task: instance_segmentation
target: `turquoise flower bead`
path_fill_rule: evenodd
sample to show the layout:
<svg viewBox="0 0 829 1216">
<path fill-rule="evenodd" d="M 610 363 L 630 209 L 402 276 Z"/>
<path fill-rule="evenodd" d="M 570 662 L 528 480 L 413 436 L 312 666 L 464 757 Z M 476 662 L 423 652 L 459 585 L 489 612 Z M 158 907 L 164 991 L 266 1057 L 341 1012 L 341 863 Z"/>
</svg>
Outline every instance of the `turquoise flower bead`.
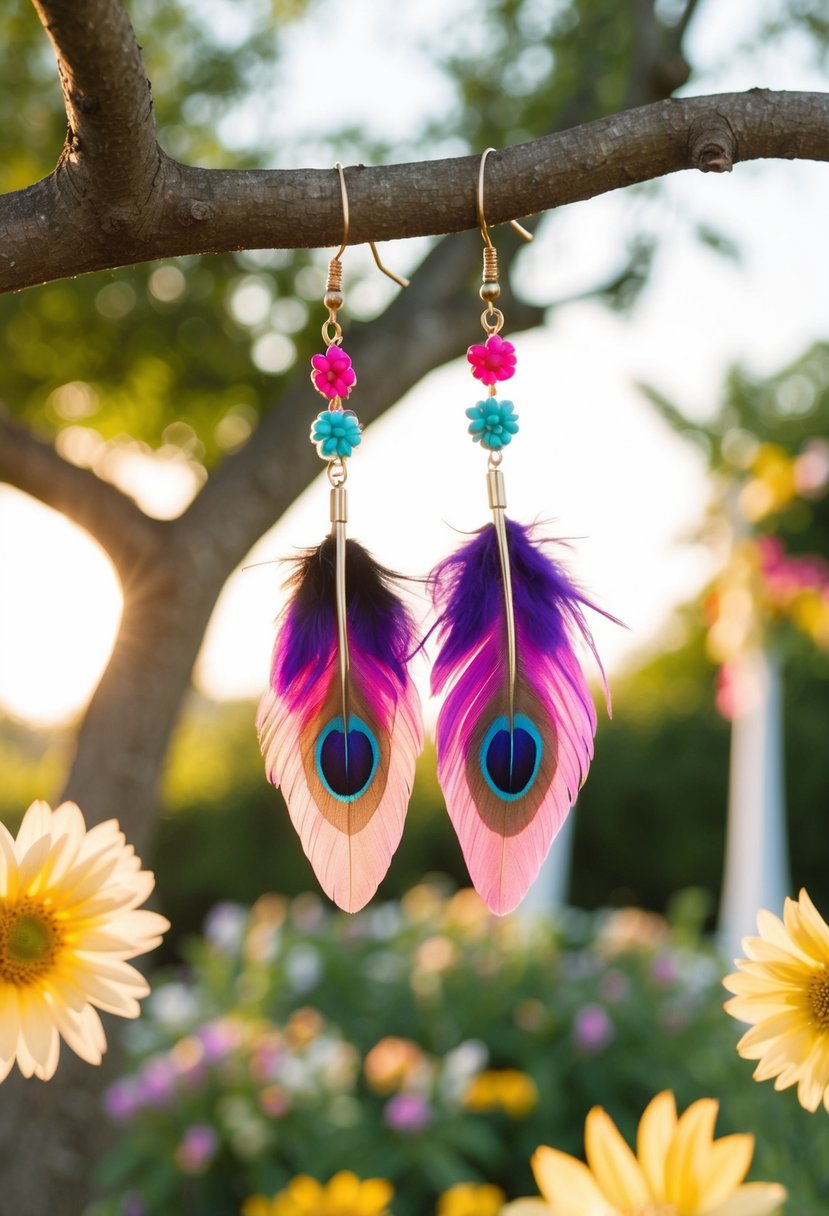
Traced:
<svg viewBox="0 0 829 1216">
<path fill-rule="evenodd" d="M 310 437 L 316 448 L 318 454 L 323 460 L 341 459 L 351 456 L 354 448 L 361 443 L 361 429 L 356 414 L 349 410 L 324 410 L 315 419 L 311 429 Z"/>
<path fill-rule="evenodd" d="M 519 431 L 516 415 L 512 401 L 500 401 L 491 396 L 465 411 L 467 417 L 471 420 L 468 430 L 474 442 L 478 442 L 487 450 L 499 451 L 510 443 L 513 435 Z"/>
</svg>

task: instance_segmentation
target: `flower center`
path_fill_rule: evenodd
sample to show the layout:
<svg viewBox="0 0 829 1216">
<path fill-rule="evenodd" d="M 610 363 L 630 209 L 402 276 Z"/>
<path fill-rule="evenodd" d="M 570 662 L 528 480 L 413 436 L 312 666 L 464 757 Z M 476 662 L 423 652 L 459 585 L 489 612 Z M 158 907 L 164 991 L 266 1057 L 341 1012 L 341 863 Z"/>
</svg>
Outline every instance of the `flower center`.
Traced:
<svg viewBox="0 0 829 1216">
<path fill-rule="evenodd" d="M 19 987 L 26 986 L 50 971 L 63 944 L 63 937 L 55 914 L 40 902 L 25 896 L 12 903 L 0 901 L 0 979 Z"/>
<path fill-rule="evenodd" d="M 829 1030 L 829 975 L 824 967 L 813 974 L 809 982 L 807 991 L 808 999 L 813 1021 L 821 1031 Z"/>
</svg>

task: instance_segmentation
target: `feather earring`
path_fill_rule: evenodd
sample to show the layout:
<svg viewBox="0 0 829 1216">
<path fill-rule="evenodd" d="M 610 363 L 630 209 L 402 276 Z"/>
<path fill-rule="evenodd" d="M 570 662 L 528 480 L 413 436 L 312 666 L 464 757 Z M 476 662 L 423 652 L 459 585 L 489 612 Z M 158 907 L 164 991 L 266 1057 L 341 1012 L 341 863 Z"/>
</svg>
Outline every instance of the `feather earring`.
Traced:
<svg viewBox="0 0 829 1216">
<path fill-rule="evenodd" d="M 344 242 L 330 264 L 325 302 L 330 314 L 322 330 L 327 350 L 312 359 L 312 383 L 331 403 L 315 420 L 310 435 L 321 458 L 327 461 L 331 492 L 331 535 L 299 558 L 289 583 L 294 593 L 281 618 L 273 652 L 270 685 L 260 703 L 257 726 L 268 778 L 281 789 L 305 852 L 324 891 L 342 909 L 355 913 L 369 901 L 385 874 L 399 842 L 423 735 L 419 699 L 405 664 L 414 647 L 414 626 L 409 613 L 393 589 L 393 576 L 354 540 L 347 539 L 346 462 L 362 439 L 356 414 L 341 405 L 357 381 L 348 355 L 341 349 L 342 333 L 335 314 L 342 304 L 340 256 L 347 245 L 348 211 L 343 171 L 338 163 L 344 214 Z"/>
<path fill-rule="evenodd" d="M 481 296 L 487 306 L 481 319 L 487 340 L 468 349 L 474 376 L 490 389 L 490 396 L 466 411 L 471 436 L 489 453 L 487 485 L 494 520 L 436 568 L 430 577 L 440 649 L 432 670 L 432 694 L 448 692 L 437 721 L 438 779 L 474 886 L 493 912 L 506 915 L 520 903 L 536 876 L 586 776 L 593 753 L 597 714 L 573 644 L 583 640 L 599 662 L 582 609 L 595 607 L 577 589 L 531 529 L 507 519 L 504 477 L 499 467 L 505 450 L 519 429 L 512 401 L 496 399 L 496 383 L 513 377 L 516 360 L 513 345 L 499 336 L 505 318 L 493 305 L 499 294 L 497 255 L 489 237 L 483 210 L 484 165 L 490 148 L 481 158 L 478 191 L 478 217 L 485 244 Z"/>
</svg>

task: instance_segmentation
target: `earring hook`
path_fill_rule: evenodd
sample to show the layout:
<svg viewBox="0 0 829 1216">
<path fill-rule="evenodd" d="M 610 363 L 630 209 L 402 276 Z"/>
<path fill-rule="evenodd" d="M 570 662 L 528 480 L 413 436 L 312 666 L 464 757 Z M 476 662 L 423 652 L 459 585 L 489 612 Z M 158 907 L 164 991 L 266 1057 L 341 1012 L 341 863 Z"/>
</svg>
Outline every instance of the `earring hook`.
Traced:
<svg viewBox="0 0 829 1216">
<path fill-rule="evenodd" d="M 348 241 L 350 221 L 348 195 L 345 180 L 344 168 L 340 162 L 336 162 L 335 167 L 338 173 L 341 193 L 341 200 L 343 219 L 343 231 L 342 242 L 336 254 L 334 255 L 335 259 L 340 259 L 346 248 Z"/>
<path fill-rule="evenodd" d="M 489 248 L 493 248 L 493 244 L 488 232 L 484 209 L 484 188 L 486 159 L 490 153 L 497 150 L 493 147 L 486 148 L 480 157 L 476 205 L 478 222 L 485 245 Z M 533 235 L 516 220 L 508 220 L 509 225 L 525 240 L 529 242 L 533 240 Z"/>
<path fill-rule="evenodd" d="M 335 167 L 339 176 L 343 217 L 343 233 L 342 242 L 338 251 L 335 255 L 334 260 L 339 261 L 347 246 L 350 227 L 350 218 L 348 196 L 344 168 L 340 162 L 336 162 Z M 410 285 L 410 280 L 396 274 L 386 267 L 381 260 L 375 243 L 370 240 L 369 244 L 375 263 L 382 273 L 404 288 Z"/>
</svg>

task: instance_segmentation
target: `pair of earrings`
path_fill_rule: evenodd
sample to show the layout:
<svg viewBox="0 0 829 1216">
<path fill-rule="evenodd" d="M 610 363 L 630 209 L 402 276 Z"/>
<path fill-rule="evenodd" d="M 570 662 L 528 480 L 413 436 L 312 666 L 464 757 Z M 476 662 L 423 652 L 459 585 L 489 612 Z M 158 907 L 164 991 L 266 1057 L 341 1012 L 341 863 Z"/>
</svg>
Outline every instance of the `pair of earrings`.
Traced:
<svg viewBox="0 0 829 1216">
<path fill-rule="evenodd" d="M 476 205 L 484 246 L 481 322 L 486 338 L 466 352 L 474 375 L 490 393 L 467 411 L 469 435 L 488 453 L 487 488 L 493 520 L 433 570 L 429 582 L 436 613 L 437 653 L 431 675 L 432 694 L 447 693 L 435 730 L 439 781 L 474 886 L 493 912 L 502 915 L 517 907 L 531 885 L 586 776 L 593 751 L 596 711 L 572 643 L 580 635 L 599 661 L 581 608 L 590 604 L 545 550 L 546 541 L 507 517 L 502 458 L 518 427 L 512 402 L 498 398 L 496 385 L 515 374 L 514 345 L 500 337 L 505 317 L 494 305 L 499 295 L 497 253 L 489 237 L 484 212 L 484 170 L 489 148 L 481 159 Z M 322 888 L 344 911 L 359 911 L 374 894 L 399 843 L 424 733 L 419 698 L 408 671 L 408 661 L 419 647 L 413 618 L 393 588 L 393 576 L 347 535 L 346 463 L 362 439 L 357 415 L 342 406 L 357 381 L 336 315 L 343 302 L 341 257 L 348 238 L 348 204 L 342 167 L 338 163 L 344 214 L 344 241 L 330 264 L 324 303 L 329 313 L 322 330 L 326 351 L 312 358 L 312 383 L 330 402 L 312 423 L 311 438 L 329 471 L 331 533 L 299 559 L 289 583 L 294 592 L 281 618 L 273 652 L 270 685 L 259 706 L 257 726 L 269 781 L 281 788 L 292 820 Z"/>
</svg>

